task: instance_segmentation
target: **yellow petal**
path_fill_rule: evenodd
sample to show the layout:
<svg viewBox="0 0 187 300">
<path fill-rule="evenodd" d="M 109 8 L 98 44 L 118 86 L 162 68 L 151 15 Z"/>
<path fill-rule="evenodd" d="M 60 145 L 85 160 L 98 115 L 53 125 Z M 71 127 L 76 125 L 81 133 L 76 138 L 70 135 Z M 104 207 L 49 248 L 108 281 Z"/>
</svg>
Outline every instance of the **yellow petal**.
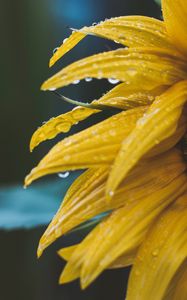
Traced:
<svg viewBox="0 0 187 300">
<path fill-rule="evenodd" d="M 166 49 L 158 48 L 147 48 L 143 47 L 141 48 L 119 49 L 94 55 L 77 61 L 66 67 L 42 84 L 42 90 L 48 90 L 63 87 L 68 85 L 76 80 L 80 80 L 88 77 L 92 77 L 100 79 L 103 78 L 114 78 L 127 83 L 127 84 L 133 82 L 135 86 L 141 84 L 144 89 L 152 89 L 161 85 L 170 85 L 180 80 L 185 79 L 187 75 L 186 68 L 186 63 L 171 51 Z"/>
<path fill-rule="evenodd" d="M 139 106 L 148 105 L 152 103 L 154 101 L 155 97 L 163 93 L 167 88 L 167 86 L 160 86 L 151 90 L 149 90 L 143 89 L 141 85 L 139 86 L 134 86 L 134 84 L 131 84 L 121 83 L 107 93 L 97 101 L 93 102 L 99 104 L 118 108 L 124 110 L 130 109 Z"/>
<path fill-rule="evenodd" d="M 65 54 L 69 51 L 76 45 L 88 34 L 92 34 L 106 38 L 111 39 L 125 46 L 135 47 L 140 46 L 147 46 L 162 47 L 174 49 L 174 47 L 171 42 L 167 35 L 165 28 L 164 23 L 156 19 L 151 18 L 142 16 L 126 16 L 124 17 L 112 18 L 103 22 L 102 22 L 95 26 L 85 27 L 76 32 L 73 32 L 71 36 L 62 44 L 54 54 L 50 61 L 50 67 Z"/>
<path fill-rule="evenodd" d="M 101 223 L 100 227 L 94 235 L 92 245 L 86 253 L 84 257 L 84 260 L 81 271 L 81 286 L 84 288 L 88 286 L 91 282 L 119 256 L 137 248 L 143 240 L 148 229 L 157 216 L 172 202 L 180 195 L 183 193 L 186 188 L 186 182 L 187 178 L 185 174 L 181 175 L 163 188 L 151 195 L 127 206 L 115 211 L 106 221 Z M 74 260 L 72 255 L 71 262 Z"/>
<path fill-rule="evenodd" d="M 109 266 L 109 269 L 123 268 L 132 264 L 134 260 L 138 249 L 137 249 L 133 252 L 128 253 L 130 254 L 123 255 L 121 256 Z M 80 244 L 77 244 L 75 245 L 60 249 L 58 252 L 59 256 L 65 260 L 68 261 L 72 258 L 71 257 Z M 81 267 L 77 268 L 74 268 L 69 275 L 69 281 L 72 281 L 80 277 L 80 275 Z M 60 278 L 59 283 L 63 283 L 65 282 L 63 276 L 63 274 Z M 84 248 L 83 250 L 85 254 L 87 250 L 87 248 Z M 83 253 L 82 254 L 83 256 Z"/>
<path fill-rule="evenodd" d="M 105 38 L 110 39 L 125 46 L 132 47 L 139 47 L 143 46 L 160 47 L 172 49 L 176 49 L 175 48 L 168 36 L 163 22 L 156 19 L 147 17 L 139 16 L 125 16 L 123 17 L 119 17 L 110 19 L 99 23 L 98 25 L 89 27 L 84 27 L 79 31 L 86 34 L 96 35 Z"/>
<path fill-rule="evenodd" d="M 182 275 L 181 273 L 179 279 L 175 288 L 175 291 L 173 292 L 173 296 L 172 300 L 186 300 L 187 290 L 187 283 L 186 285 L 187 279 L 187 266 L 185 261 L 184 265 L 184 269 L 182 273 Z M 167 299 L 169 300 L 169 298 Z"/>
<path fill-rule="evenodd" d="M 127 296 L 126 300 L 154 300 L 163 299 L 166 292 L 174 276 L 187 257 L 187 237 L 186 233 L 187 229 L 187 195 L 185 194 L 172 205 L 168 210 L 164 212 L 157 222 L 153 226 L 140 249 L 138 253 L 130 276 Z"/>
<path fill-rule="evenodd" d="M 46 174 L 50 174 L 67 170 L 84 169 L 90 167 L 108 166 L 113 160 L 118 150 L 123 137 L 128 135 L 135 125 L 137 120 L 143 115 L 147 108 L 145 107 L 140 107 L 122 112 L 109 118 L 108 119 L 93 126 L 81 132 L 67 138 L 66 138 L 53 147 L 49 153 L 43 158 L 37 167 L 33 169 L 26 179 L 26 185 L 30 184 L 34 180 Z"/>
<path fill-rule="evenodd" d="M 121 206 L 127 201 L 133 201 L 133 199 L 137 200 L 151 194 L 165 186 L 168 182 L 173 180 L 179 173 L 184 171 L 185 167 L 179 151 L 175 150 L 173 150 L 141 163 L 132 171 L 119 188 L 116 194 L 111 202 L 106 202 L 105 197 L 105 188 L 108 172 L 108 168 L 91 169 L 82 174 L 72 185 L 68 191 L 62 204 L 54 218 L 41 238 L 38 249 L 38 257 L 42 254 L 43 250 L 58 238 L 80 224 L 101 213 L 112 210 Z"/>
<path fill-rule="evenodd" d="M 176 127 L 182 111 L 183 106 L 186 101 L 187 95 L 187 81 L 183 81 L 178 83 L 169 89 L 162 95 L 157 98 L 144 115 L 137 123 L 135 128 L 132 132 L 123 142 L 120 150 L 117 156 L 113 167 L 108 180 L 107 187 L 107 196 L 110 197 L 114 192 L 116 188 L 122 180 L 138 161 L 145 154 L 152 148 L 156 145 L 170 136 L 176 131 Z"/>
<path fill-rule="evenodd" d="M 121 83 L 103 96 L 98 100 L 92 101 L 92 105 L 98 105 L 99 104 L 111 107 L 115 107 L 120 109 L 125 110 L 139 106 L 146 105 L 150 104 L 154 100 L 156 96 L 161 94 L 168 87 L 164 86 L 161 86 L 155 89 L 149 91 L 143 90 L 141 86 L 134 87 L 134 85 L 129 84 Z M 30 146 L 31 151 L 38 145 L 45 140 L 54 138 L 58 134 L 64 132 L 68 132 L 73 125 L 87 118 L 93 114 L 100 112 L 100 110 L 83 107 L 78 106 L 71 111 L 51 119 L 35 131 L 31 139 Z"/>
<path fill-rule="evenodd" d="M 162 8 L 164 19 L 164 23 L 169 34 L 172 40 L 176 47 L 186 55 L 187 51 L 187 10 L 186 1 L 182 0 L 162 0 Z"/>
<path fill-rule="evenodd" d="M 49 67 L 50 67 L 56 63 L 62 56 L 68 52 L 78 44 L 85 36 L 86 35 L 80 32 L 73 32 L 69 38 L 61 45 L 53 55 L 51 59 L 50 58 Z"/>
<path fill-rule="evenodd" d="M 42 142 L 48 139 L 51 139 L 58 135 L 58 134 L 63 132 L 64 133 L 69 131 L 73 125 L 77 124 L 78 122 L 83 120 L 87 118 L 93 114 L 98 112 L 100 111 L 88 108 L 81 107 L 77 107 L 71 111 L 51 119 L 35 131 L 31 139 L 30 145 L 30 149 L 31 151 L 38 145 Z"/>
<path fill-rule="evenodd" d="M 94 207 L 89 204 L 89 200 L 85 200 L 82 204 L 83 199 L 90 199 L 90 195 L 92 195 L 94 191 L 96 199 L 100 195 L 96 192 L 100 186 L 102 186 L 104 181 L 105 183 L 108 173 L 108 168 L 104 168 L 94 169 L 94 168 L 86 171 L 75 180 L 72 185 L 67 192 L 63 201 L 57 213 L 54 217 L 47 229 L 41 238 L 39 244 L 37 253 L 38 257 L 41 256 L 45 248 L 48 246 L 64 233 L 70 230 L 86 220 L 100 212 L 104 211 L 102 202 L 97 208 L 95 212 Z M 84 213 L 82 217 L 80 214 L 81 210 L 83 212 L 86 207 L 85 215 Z M 104 188 L 103 191 L 104 194 Z"/>
</svg>

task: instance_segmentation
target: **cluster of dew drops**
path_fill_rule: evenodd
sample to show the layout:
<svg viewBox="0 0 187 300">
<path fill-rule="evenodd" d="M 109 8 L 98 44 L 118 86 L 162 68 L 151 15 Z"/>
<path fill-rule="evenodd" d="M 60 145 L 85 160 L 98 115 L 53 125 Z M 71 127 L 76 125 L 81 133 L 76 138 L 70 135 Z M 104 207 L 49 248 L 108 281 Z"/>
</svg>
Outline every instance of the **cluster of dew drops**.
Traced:
<svg viewBox="0 0 187 300">
<path fill-rule="evenodd" d="M 119 80 L 115 78 L 108 78 L 108 82 L 111 84 L 115 84 L 119 83 L 120 80 Z M 85 80 L 86 82 L 90 82 L 94 79 L 90 77 L 86 77 Z M 74 85 L 75 83 L 75 85 L 80 83 L 80 80 L 76 80 L 72 82 Z M 56 47 L 55 49 L 54 47 L 53 54 L 54 54 L 56 53 L 59 48 L 60 47 Z M 63 41 L 63 44 L 69 39 L 67 38 L 66 37 Z M 97 24 L 97 23 L 93 23 L 92 26 L 98 25 Z M 118 43 L 117 41 L 114 42 Z"/>
</svg>

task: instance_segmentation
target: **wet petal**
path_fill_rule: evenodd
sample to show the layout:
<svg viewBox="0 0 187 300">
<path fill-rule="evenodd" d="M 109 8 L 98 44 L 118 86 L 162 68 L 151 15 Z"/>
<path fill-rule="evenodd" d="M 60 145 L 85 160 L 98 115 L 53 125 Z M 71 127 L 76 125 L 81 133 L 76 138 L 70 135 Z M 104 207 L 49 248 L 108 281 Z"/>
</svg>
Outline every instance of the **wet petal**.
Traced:
<svg viewBox="0 0 187 300">
<path fill-rule="evenodd" d="M 76 80 L 80 80 L 89 77 L 101 79 L 102 78 L 114 78 L 127 83 L 127 84 L 132 82 L 134 86 L 142 84 L 142 88 L 151 89 L 161 85 L 170 85 L 180 80 L 185 79 L 187 75 L 186 68 L 186 63 L 171 51 L 166 49 L 158 48 L 143 48 L 119 49 L 94 55 L 80 60 L 71 64 L 63 69 L 44 83 L 41 88 L 43 90 L 47 90 L 54 89 L 66 86 L 72 83 Z"/>
<path fill-rule="evenodd" d="M 111 194 L 113 194 L 116 188 L 122 180 L 138 161 L 141 157 L 147 153 L 150 149 L 175 133 L 178 122 L 181 115 L 182 110 L 183 106 L 186 101 L 187 97 L 187 81 L 183 81 L 178 83 L 169 89 L 162 95 L 157 98 L 144 115 L 137 123 L 135 128 L 129 136 L 123 141 L 119 154 L 118 154 L 111 172 L 109 178 L 107 185 L 107 195 L 109 198 Z"/>
<path fill-rule="evenodd" d="M 107 268 L 120 256 L 135 250 L 143 240 L 150 225 L 163 209 L 185 190 L 186 186 L 186 175 L 181 175 L 175 179 L 165 187 L 157 191 L 150 196 L 139 199 L 139 201 L 134 201 L 130 202 L 123 207 L 111 214 L 106 220 L 101 223 L 90 233 L 73 254 L 64 270 L 61 280 L 65 280 L 66 281 L 69 276 L 69 272 L 78 266 L 81 267 L 81 286 L 84 288 L 90 284 L 103 270 Z M 84 243 L 86 244 L 87 250 L 83 257 L 82 256 L 82 252 L 84 248 Z M 82 257 L 80 261 L 80 255 Z M 88 244 L 90 245 L 88 249 Z"/>
<path fill-rule="evenodd" d="M 81 107 L 77 107 L 71 111 L 51 119 L 36 130 L 33 135 L 31 139 L 30 145 L 30 149 L 31 151 L 38 145 L 42 142 L 48 139 L 52 139 L 60 133 L 64 133 L 69 131 L 73 125 L 77 124 L 78 122 L 83 120 L 87 118 L 93 114 L 98 112 L 100 111 L 88 108 Z"/>
<path fill-rule="evenodd" d="M 124 17 L 112 18 L 104 21 L 95 26 L 84 27 L 78 31 L 73 33 L 58 49 L 54 54 L 50 61 L 50 67 L 65 54 L 81 41 L 87 34 L 93 34 L 105 38 L 113 40 L 125 46 L 135 47 L 140 46 L 149 46 L 162 47 L 174 49 L 174 47 L 171 42 L 167 35 L 165 28 L 164 23 L 156 19 L 140 16 L 126 16 Z"/>
<path fill-rule="evenodd" d="M 138 200 L 150 194 L 151 194 L 165 186 L 168 182 L 173 180 L 180 172 L 184 171 L 185 167 L 179 151 L 172 150 L 168 152 L 151 159 L 151 167 L 150 164 L 150 160 L 143 162 L 136 167 L 129 175 L 118 189 L 116 194 L 111 202 L 106 202 L 105 195 L 105 186 L 108 174 L 108 168 L 91 169 L 83 173 L 72 185 L 68 191 L 62 204 L 54 218 L 41 238 L 38 249 L 38 257 L 42 254 L 43 250 L 58 238 L 80 224 L 101 213 L 112 210 L 121 206 L 127 201 Z"/>
<path fill-rule="evenodd" d="M 67 170 L 84 169 L 90 167 L 108 166 L 114 158 L 119 148 L 120 143 L 124 136 L 128 135 L 135 125 L 137 120 L 143 115 L 147 108 L 145 107 L 141 107 L 129 110 L 113 116 L 104 121 L 97 124 L 81 132 L 67 138 L 66 138 L 53 147 L 49 153 L 44 157 L 36 168 L 32 170 L 30 174 L 26 179 L 26 184 L 28 185 L 34 180 L 46 174 L 50 174 Z"/>
<path fill-rule="evenodd" d="M 134 87 L 134 85 L 129 84 L 121 83 L 103 96 L 98 100 L 92 101 L 92 104 L 99 104 L 117 108 L 124 110 L 143 105 L 147 105 L 154 101 L 156 96 L 161 94 L 168 87 L 164 86 L 161 86 L 155 89 L 149 91 L 143 90 L 141 86 L 139 87 Z M 53 138 L 60 133 L 68 132 L 72 126 L 94 114 L 95 114 L 101 111 L 97 109 L 86 108 L 78 106 L 71 111 L 51 119 L 35 131 L 31 139 L 30 146 L 31 151 L 38 145 L 45 140 Z"/>
<path fill-rule="evenodd" d="M 108 173 L 108 168 L 103 168 L 96 168 L 90 169 L 86 171 L 75 180 L 67 192 L 59 209 L 45 232 L 41 238 L 39 244 L 37 253 L 38 257 L 41 256 L 45 248 L 48 246 L 64 233 L 71 229 L 75 227 L 81 223 L 89 219 L 89 216 L 94 216 L 99 212 L 103 210 L 99 206 L 95 212 L 93 207 L 89 204 L 89 200 L 85 200 L 85 204 L 80 202 L 84 199 L 90 199 L 89 195 L 93 195 L 95 192 L 96 199 L 98 194 L 97 191 L 98 187 L 102 186 L 106 180 Z M 80 212 L 84 210 L 86 207 L 85 215 L 81 216 Z M 73 215 L 73 219 L 71 218 Z"/>
<path fill-rule="evenodd" d="M 85 37 L 85 34 L 80 32 L 73 32 L 69 38 L 61 45 L 53 55 L 51 59 L 50 60 L 49 65 L 50 67 L 56 63 L 59 59 L 73 48 Z"/>
<path fill-rule="evenodd" d="M 187 195 L 185 194 L 165 212 L 162 215 L 152 228 L 149 233 L 139 251 L 130 276 L 127 296 L 127 300 L 146 300 L 153 299 L 151 300 L 163 299 L 166 292 L 174 276 L 187 257 L 187 237 L 186 233 L 187 229 Z"/>
<path fill-rule="evenodd" d="M 176 47 L 177 48 L 186 55 L 187 51 L 187 10 L 186 1 L 182 0 L 174 0 L 176 1 L 170 0 L 162 0 L 162 8 L 164 19 L 164 23 L 169 34 L 172 40 Z"/>
</svg>

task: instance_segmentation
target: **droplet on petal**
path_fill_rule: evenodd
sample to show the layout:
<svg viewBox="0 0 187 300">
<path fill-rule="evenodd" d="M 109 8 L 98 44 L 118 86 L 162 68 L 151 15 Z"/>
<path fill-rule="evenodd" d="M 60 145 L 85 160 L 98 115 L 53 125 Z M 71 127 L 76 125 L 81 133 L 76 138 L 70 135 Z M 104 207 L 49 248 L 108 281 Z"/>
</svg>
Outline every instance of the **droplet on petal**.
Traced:
<svg viewBox="0 0 187 300">
<path fill-rule="evenodd" d="M 63 178 L 63 179 L 68 177 L 70 173 L 68 171 L 64 173 L 60 173 L 57 175 L 61 178 Z"/>
<path fill-rule="evenodd" d="M 63 44 L 69 39 L 67 38 L 66 37 L 63 41 Z"/>
<path fill-rule="evenodd" d="M 92 81 L 92 78 L 90 77 L 88 77 L 84 79 L 86 80 L 84 81 L 88 82 Z"/>
<path fill-rule="evenodd" d="M 57 47 L 53 49 L 53 54 L 55 54 L 55 51 L 56 53 L 59 48 L 60 47 L 58 47 Z"/>
<path fill-rule="evenodd" d="M 73 81 L 73 84 L 77 84 L 81 81 L 80 80 L 77 80 Z"/>
<path fill-rule="evenodd" d="M 114 84 L 116 84 L 120 81 L 118 79 L 114 78 L 110 78 L 108 79 L 109 83 Z"/>
</svg>

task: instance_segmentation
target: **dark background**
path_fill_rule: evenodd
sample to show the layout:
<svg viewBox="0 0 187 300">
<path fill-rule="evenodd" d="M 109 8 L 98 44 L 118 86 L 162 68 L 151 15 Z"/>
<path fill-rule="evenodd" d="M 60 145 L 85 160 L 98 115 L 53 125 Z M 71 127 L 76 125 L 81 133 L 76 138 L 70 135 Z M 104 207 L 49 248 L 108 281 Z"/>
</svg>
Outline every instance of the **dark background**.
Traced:
<svg viewBox="0 0 187 300">
<path fill-rule="evenodd" d="M 160 17 L 160 8 L 151 0 L 39 0 L 35 1 L 31 0 L 1 0 L 0 18 L 1 38 L 1 65 L 0 76 L 1 96 L 0 107 L 1 113 L 0 122 L 1 134 L 0 153 L 1 163 L 0 182 L 1 186 L 15 184 L 21 185 L 24 177 L 28 172 L 48 150 L 54 142 L 50 142 L 42 145 L 31 155 L 28 149 L 29 140 L 34 130 L 44 121 L 63 112 L 69 110 L 70 106 L 61 102 L 52 94 L 48 92 L 40 92 L 39 88 L 42 82 L 66 64 L 79 58 L 115 47 L 113 43 L 93 37 L 88 37 L 51 70 L 48 69 L 48 61 L 54 48 L 61 44 L 63 40 L 71 33 L 68 27 L 78 28 L 108 18 L 121 15 L 138 14 Z M 79 299 L 94 300 L 107 299 L 120 300 L 124 299 L 127 276 L 127 272 L 123 270 L 113 271 L 106 271 L 94 284 L 82 293 L 77 282 L 63 286 L 58 286 L 58 278 L 64 263 L 56 254 L 56 249 L 74 243 L 83 237 L 79 234 L 67 235 L 64 239 L 59 241 L 46 252 L 38 262 L 35 254 L 38 241 L 45 228 L 39 227 L 31 230 L 0 231 L 0 300 L 57 300 L 62 299 L 66 300 Z M 92 100 L 100 96 L 104 92 L 112 86 L 105 80 L 95 81 L 88 83 L 81 82 L 79 85 L 63 88 L 64 95 L 79 100 Z M 95 117 L 79 125 L 79 130 L 91 123 L 96 121 Z"/>
</svg>

